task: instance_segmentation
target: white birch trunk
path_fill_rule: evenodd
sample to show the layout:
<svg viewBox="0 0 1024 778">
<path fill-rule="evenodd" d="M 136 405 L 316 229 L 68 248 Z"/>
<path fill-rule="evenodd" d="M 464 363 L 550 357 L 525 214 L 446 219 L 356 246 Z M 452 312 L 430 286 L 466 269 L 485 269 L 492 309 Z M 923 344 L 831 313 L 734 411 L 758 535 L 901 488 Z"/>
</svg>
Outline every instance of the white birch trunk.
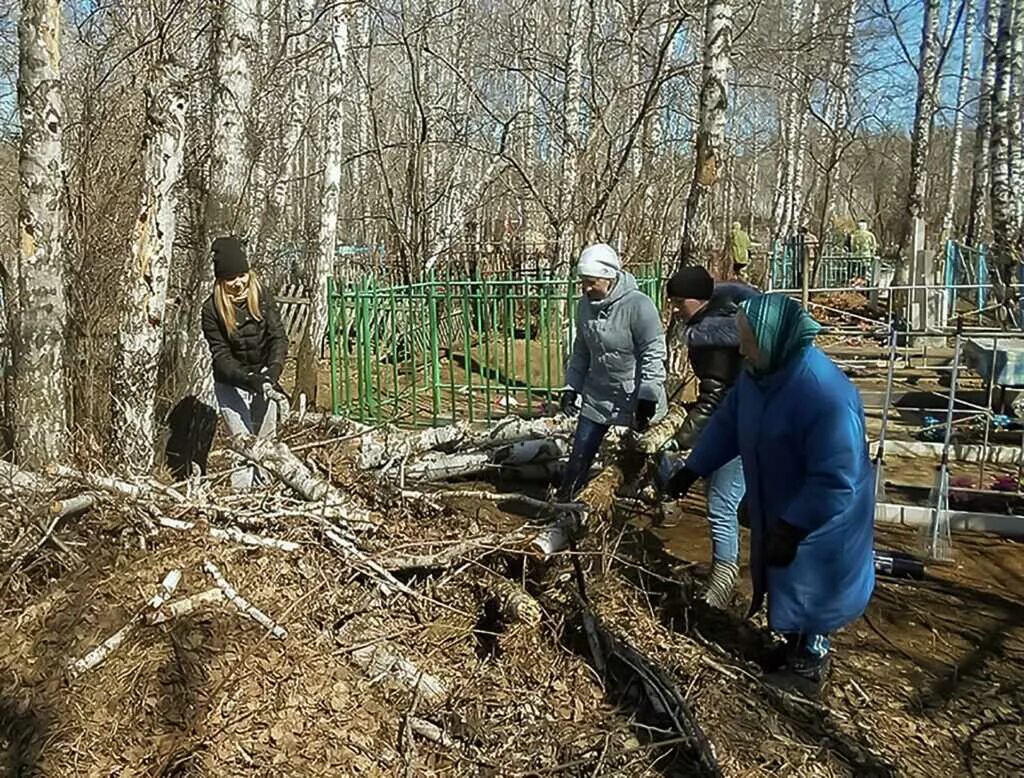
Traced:
<svg viewBox="0 0 1024 778">
<path fill-rule="evenodd" d="M 732 29 L 733 6 L 730 0 L 709 0 L 706 7 L 704 39 L 702 81 L 699 99 L 699 115 L 693 176 L 687 200 L 680 256 L 681 264 L 694 264 L 708 261 L 714 240 L 713 229 L 713 196 L 719 173 L 728 101 L 728 85 L 731 67 Z"/>
<path fill-rule="evenodd" d="M 966 0 L 961 70 L 955 107 L 955 115 L 953 127 L 953 145 L 951 150 L 949 184 L 943 218 L 941 234 L 943 240 L 953 237 L 955 208 L 957 202 L 960 176 L 960 161 L 963 142 L 963 112 L 966 106 L 968 86 L 970 81 L 974 40 L 974 31 L 976 23 L 977 0 Z"/>
<path fill-rule="evenodd" d="M 279 232 L 290 239 L 295 236 L 298 222 L 291 216 L 301 211 L 302 189 L 297 183 L 301 178 L 301 143 L 308 114 L 308 100 L 307 79 L 304 73 L 295 72 L 288 82 L 289 100 L 286 122 L 282 140 L 283 166 L 274 191 L 275 210 L 283 221 L 284 229 Z M 286 18 L 286 25 L 290 34 L 287 45 L 287 53 L 294 63 L 301 59 L 308 48 L 308 28 L 312 23 L 314 0 L 300 0 L 297 10 Z"/>
<path fill-rule="evenodd" d="M 937 71 L 938 61 L 937 38 L 940 4 L 939 0 L 925 0 L 922 28 L 922 38 L 919 54 L 917 100 L 911 147 L 910 176 L 906 207 L 906 224 L 904 240 L 909 256 L 909 245 L 914 219 L 924 215 L 924 203 L 927 191 L 927 160 L 936 103 Z"/>
<path fill-rule="evenodd" d="M 1003 273 L 1014 261 L 1015 241 L 1019 228 L 1010 171 L 1011 149 L 1010 109 L 1011 105 L 1011 83 L 1013 71 L 1013 43 L 1014 17 L 1018 0 L 1004 0 L 1001 8 L 996 45 L 995 85 L 992 102 L 990 161 L 993 244 L 992 260 Z"/>
<path fill-rule="evenodd" d="M 340 203 L 342 142 L 344 117 L 343 102 L 348 49 L 348 20 L 344 6 L 339 5 L 333 10 L 331 44 L 329 51 L 330 66 L 327 100 L 327 130 L 322 197 L 322 206 L 317 254 L 313 265 L 311 311 L 309 326 L 311 344 L 318 356 L 321 340 L 327 329 L 328 308 L 327 293 L 327 281 L 333 270 L 337 239 L 337 228 Z"/>
<path fill-rule="evenodd" d="M 805 162 L 808 152 L 809 139 L 808 135 L 809 107 L 813 78 L 810 70 L 805 63 L 802 69 L 801 84 L 801 91 L 795 108 L 798 113 L 798 127 L 795 142 L 795 156 L 793 181 L 791 191 L 791 206 L 790 210 L 792 223 L 798 226 L 805 221 L 803 193 Z M 817 38 L 820 15 L 820 0 L 813 0 L 807 40 L 809 44 Z M 824 235 L 819 236 L 824 240 Z"/>
<path fill-rule="evenodd" d="M 586 5 L 585 0 L 569 0 L 567 68 L 563 108 L 562 137 L 562 161 L 560 194 L 558 207 L 557 272 L 567 272 L 572 265 L 574 258 L 576 227 L 573 211 L 573 204 L 578 183 L 579 143 L 582 88 L 582 75 Z"/>
<path fill-rule="evenodd" d="M 215 29 L 213 55 L 214 80 L 210 108 L 210 131 L 211 139 L 209 180 L 204 219 L 207 244 L 218 237 L 234 234 L 244 236 L 249 226 L 243 210 L 243 196 L 250 169 L 251 154 L 247 134 L 247 124 L 252 94 L 251 59 L 257 45 L 258 17 L 256 0 L 221 0 L 214 19 Z M 191 386 L 193 395 L 213 406 L 213 380 L 210 355 L 200 331 L 199 300 L 190 324 L 193 334 L 190 345 Z M 202 290 L 212 289 L 214 279 L 212 263 L 207 252 L 198 255 L 197 287 Z"/>
<path fill-rule="evenodd" d="M 243 209 L 243 197 L 251 160 L 250 145 L 247 135 L 247 123 L 252 97 L 252 59 L 258 40 L 258 13 L 256 0 L 221 0 L 215 21 L 217 25 L 214 48 L 214 84 L 211 111 L 211 140 L 210 183 L 206 206 L 206 226 L 209 239 L 231 234 L 245 235 L 248 225 Z M 207 270 L 212 281 L 212 264 Z"/>
<path fill-rule="evenodd" d="M 147 88 L 147 112 L 142 154 L 142 183 L 141 204 L 132 235 L 131 252 L 125 267 L 126 289 L 119 320 L 118 342 L 112 379 L 113 442 L 115 455 L 123 467 L 132 472 L 147 473 L 153 468 L 156 428 L 155 405 L 158 365 L 163 345 L 168 282 L 175 236 L 177 199 L 174 191 L 183 165 L 187 100 L 182 67 L 166 62 L 156 69 Z"/>
<path fill-rule="evenodd" d="M 1022 109 L 1024 109 L 1024 0 L 1014 0 L 1014 14 L 1012 36 L 1012 48 L 1011 93 L 1009 110 L 1010 158 L 1010 186 L 1015 195 L 1016 225 L 1018 232 L 1014 237 L 1017 248 L 1016 263 L 1020 262 L 1020 232 L 1024 225 L 1024 167 L 1024 146 L 1022 146 Z"/>
<path fill-rule="evenodd" d="M 996 62 L 995 47 L 998 34 L 1001 4 L 1001 0 L 987 0 L 982 69 L 980 78 L 978 115 L 974 143 L 974 156 L 972 168 L 972 182 L 969 205 L 970 210 L 966 234 L 967 245 L 975 246 L 982 242 L 985 236 L 990 184 L 991 126 L 992 103 L 996 76 Z"/>
<path fill-rule="evenodd" d="M 64 350 L 67 313 L 62 245 L 62 138 L 65 118 L 61 87 L 60 63 L 61 6 L 57 0 L 24 0 L 18 27 L 20 59 L 18 102 L 22 132 L 19 159 L 20 200 L 18 261 L 16 271 L 17 298 L 12 331 L 14 438 L 15 452 L 20 465 L 35 469 L 65 457 L 68 442 Z"/>
</svg>

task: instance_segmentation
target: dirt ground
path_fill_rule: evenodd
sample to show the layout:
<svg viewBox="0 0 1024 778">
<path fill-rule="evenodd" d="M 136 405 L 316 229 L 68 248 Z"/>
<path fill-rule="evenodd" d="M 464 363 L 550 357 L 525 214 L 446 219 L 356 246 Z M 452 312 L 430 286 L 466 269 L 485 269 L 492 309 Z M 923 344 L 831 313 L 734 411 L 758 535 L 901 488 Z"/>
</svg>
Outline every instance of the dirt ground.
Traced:
<svg viewBox="0 0 1024 778">
<path fill-rule="evenodd" d="M 1024 774 L 1024 547 L 1015 542 L 979 535 L 955 534 L 955 562 L 948 566 L 928 566 L 925 581 L 898 581 L 880 577 L 867 614 L 835 637 L 835 676 L 825 701 L 831 713 L 810 728 L 821 735 L 810 750 L 842 747 L 843 741 L 862 744 L 876 753 L 851 774 L 886 773 L 913 776 L 1007 776 Z M 668 551 L 679 558 L 704 562 L 709 558 L 709 541 L 697 505 L 673 516 L 676 526 L 658 531 Z M 918 533 L 900 528 L 878 528 L 875 547 L 921 553 Z M 733 657 L 742 656 L 746 648 L 727 627 L 718 626 L 715 637 Z M 777 707 L 767 703 L 762 714 L 768 717 L 780 715 Z"/>
</svg>

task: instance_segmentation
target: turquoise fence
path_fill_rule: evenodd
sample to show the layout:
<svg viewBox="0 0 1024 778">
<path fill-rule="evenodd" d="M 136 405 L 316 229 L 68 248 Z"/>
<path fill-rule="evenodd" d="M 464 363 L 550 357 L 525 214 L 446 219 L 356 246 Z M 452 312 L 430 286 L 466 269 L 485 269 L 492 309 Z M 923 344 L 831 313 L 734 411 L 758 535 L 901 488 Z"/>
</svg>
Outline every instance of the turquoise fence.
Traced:
<svg viewBox="0 0 1024 778">
<path fill-rule="evenodd" d="M 481 275 L 471 278 L 439 277 L 431 273 L 425 281 L 402 285 L 379 284 L 369 277 L 357 283 L 330 282 L 328 307 L 333 411 L 364 422 L 400 421 L 411 424 L 435 424 L 457 421 L 484 421 L 511 414 L 530 417 L 553 412 L 564 380 L 564 364 L 574 338 L 575 305 L 580 291 L 577 279 L 533 275 Z M 662 274 L 659 264 L 631 268 L 643 292 L 660 302 Z"/>
</svg>

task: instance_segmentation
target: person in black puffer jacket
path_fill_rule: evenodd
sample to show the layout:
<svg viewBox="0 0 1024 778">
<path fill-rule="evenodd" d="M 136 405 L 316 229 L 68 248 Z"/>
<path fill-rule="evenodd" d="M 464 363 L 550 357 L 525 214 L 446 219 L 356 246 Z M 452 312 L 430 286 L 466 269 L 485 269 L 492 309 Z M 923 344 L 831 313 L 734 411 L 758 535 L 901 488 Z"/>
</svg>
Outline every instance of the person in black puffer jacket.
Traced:
<svg viewBox="0 0 1024 778">
<path fill-rule="evenodd" d="M 218 238 L 211 244 L 216 281 L 214 290 L 202 309 L 202 328 L 211 351 L 216 396 L 221 415 L 231 435 L 246 433 L 265 438 L 276 436 L 277 406 L 271 395 L 280 393 L 277 384 L 283 370 L 288 347 L 288 340 L 273 297 L 264 290 L 250 268 L 244 247 L 237 236 Z M 232 472 L 232 486 L 238 490 L 250 488 L 258 474 L 255 468 L 245 467 Z"/>
<path fill-rule="evenodd" d="M 703 267 L 685 267 L 670 278 L 665 289 L 674 315 L 685 327 L 683 334 L 689 360 L 698 382 L 698 394 L 675 438 L 675 448 L 690 449 L 702 430 L 734 383 L 742 368 L 736 317 L 741 301 L 758 294 L 757 289 L 742 283 L 726 282 L 716 283 Z M 742 462 L 737 458 L 716 471 L 707 482 L 708 516 L 712 538 L 713 556 L 710 580 L 704 598 L 712 607 L 725 608 L 730 600 L 738 574 L 739 544 L 738 509 L 745 492 Z M 663 474 L 678 470 L 682 463 L 665 454 L 661 466 Z"/>
</svg>

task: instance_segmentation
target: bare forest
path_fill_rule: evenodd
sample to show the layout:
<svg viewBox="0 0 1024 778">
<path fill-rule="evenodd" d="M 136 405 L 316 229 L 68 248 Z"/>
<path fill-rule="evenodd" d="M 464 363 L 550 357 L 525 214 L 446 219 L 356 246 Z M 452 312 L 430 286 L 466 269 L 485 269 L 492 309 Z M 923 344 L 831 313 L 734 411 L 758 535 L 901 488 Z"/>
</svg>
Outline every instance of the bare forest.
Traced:
<svg viewBox="0 0 1024 778">
<path fill-rule="evenodd" d="M 668 415 L 634 435 L 610 425 L 592 482 L 570 502 L 551 497 L 575 428 L 558 402 L 572 339 L 575 265 L 584 246 L 608 242 L 661 310 L 664 280 L 681 266 L 704 265 L 718 281 L 740 278 L 729 251 L 736 230 L 748 234 L 753 267 L 797 266 L 794 284 L 762 287 L 801 298 L 826 327 L 820 341 L 871 405 L 865 425 L 873 457 L 883 451 L 894 380 L 930 396 L 896 450 L 935 454 L 935 417 L 956 394 L 965 309 L 994 344 L 1024 311 L 1024 0 L 0 0 L 0 769 L 15 775 L 1021 775 L 1021 564 L 998 538 L 957 536 L 962 563 L 915 590 L 879 583 L 866 618 L 843 631 L 831 695 L 814 703 L 771 688 L 750 658 L 765 646 L 735 601 L 717 613 L 696 602 L 704 567 L 689 552 L 707 544 L 703 496 L 678 500 L 679 532 L 661 531 L 666 509 L 637 486 L 683 422 L 694 383 L 668 329 Z M 256 392 L 281 417 L 268 436 L 226 428 L 202 317 L 232 276 L 215 276 L 212 242 L 236 235 L 252 267 L 248 306 L 263 288 L 280 306 L 289 356 Z M 1020 426 L 988 382 L 971 383 L 973 415 L 1001 419 L 983 444 L 1014 451 L 969 461 L 975 491 L 1008 523 L 1024 510 Z M 878 500 L 876 517 L 923 512 L 937 464 L 907 457 L 891 473 L 903 502 Z M 858 284 L 811 290 L 819 263 L 799 265 L 807 247 L 852 268 Z M 945 437 L 941 468 L 946 500 L 969 476 Z M 580 545 L 559 520 L 582 515 L 590 522 Z M 862 281 L 889 271 L 908 286 L 881 290 Z M 894 306 L 907 306 L 898 371 Z M 894 547 L 912 543 L 903 527 L 878 531 Z M 251 492 L 227 488 L 237 470 L 249 472 Z M 853 249 L 854 230 L 872 237 L 867 253 Z"/>
<path fill-rule="evenodd" d="M 588 241 L 606 239 L 637 260 L 714 261 L 731 222 L 740 221 L 763 246 L 805 227 L 825 238 L 860 219 L 870 222 L 882 247 L 902 248 L 912 215 L 925 218 L 929 237 L 950 236 L 1015 252 L 1020 226 L 1021 75 L 1013 31 L 1022 16 L 1014 2 L 895 4 L 860 0 L 758 3 L 595 2 L 335 4 L 251 1 L 193 7 L 182 3 L 6 3 L 0 30 L 2 211 L 10 238 L 4 252 L 7 347 L 36 327 L 65 343 L 42 370 L 52 387 L 64 386 L 68 439 L 98 451 L 142 422 L 147 440 L 155 433 L 154 422 L 126 420 L 154 397 L 159 418 L 204 374 L 196 313 L 212 279 L 206 249 L 219 233 L 243 234 L 271 289 L 291 279 L 319 299 L 336 249 L 359 245 L 412 278 L 473 245 L 520 246 L 565 271 L 575 250 Z M 19 260 L 18 212 L 40 222 L 39 260 Z M 35 142 L 31 125 L 52 109 L 60 126 Z M 59 409 L 21 407 L 14 390 L 8 413 L 51 418 Z M 31 214 L 34 186 L 48 188 L 48 213 Z M 35 264 L 64 283 L 36 290 Z M 111 398 L 135 393 L 134 409 L 111 408 Z M 54 25 L 29 41 L 35 24 Z"/>
</svg>

